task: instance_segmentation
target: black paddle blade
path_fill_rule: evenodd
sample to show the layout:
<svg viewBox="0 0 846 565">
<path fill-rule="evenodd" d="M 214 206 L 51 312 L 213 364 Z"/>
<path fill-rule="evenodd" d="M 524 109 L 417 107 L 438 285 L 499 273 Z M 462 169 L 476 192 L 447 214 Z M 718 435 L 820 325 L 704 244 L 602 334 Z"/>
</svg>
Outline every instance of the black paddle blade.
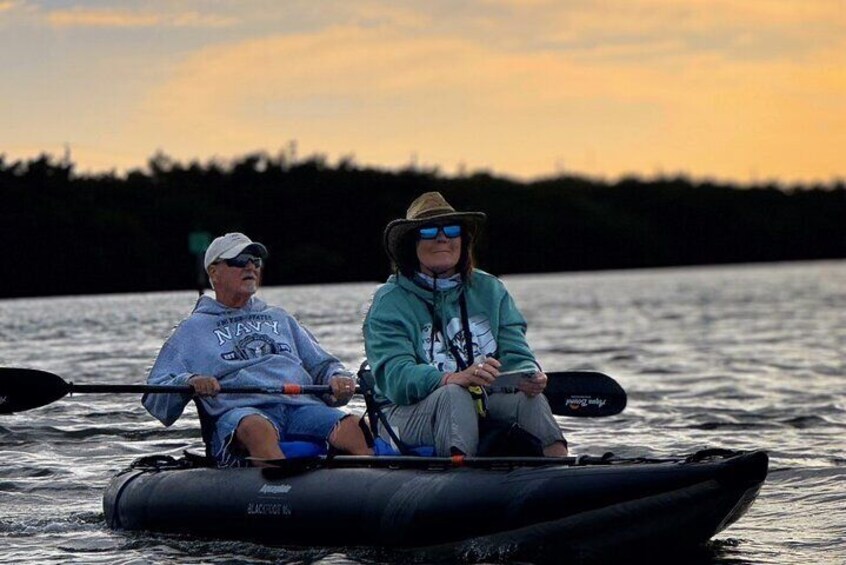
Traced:
<svg viewBox="0 0 846 565">
<path fill-rule="evenodd" d="M 7 414 L 24 411 L 49 404 L 65 396 L 71 390 L 71 385 L 55 374 L 34 369 L 16 368 L 0 368 L 0 414 Z"/>
<path fill-rule="evenodd" d="M 625 409 L 627 402 L 627 395 L 623 388 L 611 377 L 600 372 L 586 371 L 547 372 L 548 382 L 544 393 L 548 400 L 553 414 L 571 417 L 603 417 L 618 414 Z"/>
</svg>

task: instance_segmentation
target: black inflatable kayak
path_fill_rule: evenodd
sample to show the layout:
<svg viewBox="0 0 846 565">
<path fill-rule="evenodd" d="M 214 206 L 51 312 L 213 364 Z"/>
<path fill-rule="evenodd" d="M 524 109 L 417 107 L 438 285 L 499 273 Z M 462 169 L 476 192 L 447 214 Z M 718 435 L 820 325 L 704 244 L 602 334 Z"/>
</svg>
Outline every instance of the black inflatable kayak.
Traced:
<svg viewBox="0 0 846 565">
<path fill-rule="evenodd" d="M 556 464 L 547 459 L 467 459 L 459 463 L 449 459 L 402 457 L 391 458 L 357 457 L 285 462 L 279 468 L 195 469 L 189 461 L 158 457 L 141 459 L 111 480 L 104 494 L 105 516 L 110 528 L 189 534 L 206 537 L 250 540 L 272 545 L 297 546 L 377 547 L 398 550 L 450 552 L 463 558 L 507 555 L 536 559 L 565 553 L 584 557 L 655 544 L 676 546 L 703 543 L 741 517 L 754 500 L 767 475 L 768 457 L 764 451 L 736 453 L 713 449 L 684 458 L 659 460 L 575 457 Z"/>
</svg>

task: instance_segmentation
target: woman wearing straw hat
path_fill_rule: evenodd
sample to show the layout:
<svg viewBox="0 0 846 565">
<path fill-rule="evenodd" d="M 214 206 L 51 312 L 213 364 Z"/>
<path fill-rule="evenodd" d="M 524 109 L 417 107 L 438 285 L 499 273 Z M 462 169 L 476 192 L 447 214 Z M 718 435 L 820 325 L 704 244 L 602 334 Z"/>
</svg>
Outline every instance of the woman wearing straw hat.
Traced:
<svg viewBox="0 0 846 565">
<path fill-rule="evenodd" d="M 567 456 L 567 444 L 542 393 L 547 381 L 526 340 L 526 323 L 500 279 L 474 267 L 473 244 L 486 215 L 480 212 L 458 212 L 437 192 L 427 192 L 412 202 L 405 217 L 388 223 L 383 239 L 394 273 L 375 293 L 364 323 L 365 349 L 375 382 L 376 398 L 387 403 L 382 409 L 397 440 L 407 446 L 434 446 L 437 456 L 476 455 L 479 447 L 479 422 L 515 423 L 538 439 L 545 456 Z M 502 371 L 523 371 L 530 375 L 518 384 L 520 392 L 485 394 L 481 388 L 492 384 Z"/>
</svg>

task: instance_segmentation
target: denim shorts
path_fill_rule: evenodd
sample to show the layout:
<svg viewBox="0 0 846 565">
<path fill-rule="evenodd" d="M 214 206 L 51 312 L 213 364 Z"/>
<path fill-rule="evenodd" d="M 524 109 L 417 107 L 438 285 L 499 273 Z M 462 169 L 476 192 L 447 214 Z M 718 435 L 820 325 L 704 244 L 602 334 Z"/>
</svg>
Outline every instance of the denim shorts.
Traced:
<svg viewBox="0 0 846 565">
<path fill-rule="evenodd" d="M 332 431 L 339 421 L 349 414 L 344 411 L 321 404 L 280 404 L 269 406 L 236 408 L 222 414 L 215 422 L 215 430 L 212 440 L 212 451 L 220 466 L 240 466 L 246 464 L 246 452 L 232 446 L 235 430 L 244 417 L 254 414 L 264 417 L 274 426 L 281 442 L 306 441 L 325 446 Z"/>
</svg>

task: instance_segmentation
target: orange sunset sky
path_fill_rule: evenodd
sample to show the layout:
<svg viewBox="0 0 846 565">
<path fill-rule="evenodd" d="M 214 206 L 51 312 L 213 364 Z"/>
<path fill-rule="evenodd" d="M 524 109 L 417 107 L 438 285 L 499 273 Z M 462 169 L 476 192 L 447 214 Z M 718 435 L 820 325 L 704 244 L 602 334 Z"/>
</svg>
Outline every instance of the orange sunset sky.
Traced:
<svg viewBox="0 0 846 565">
<path fill-rule="evenodd" d="M 564 173 L 610 178 L 678 174 L 738 182 L 827 182 L 846 177 L 846 2 L 839 0 L 610 0 L 342 1 L 228 0 L 64 1 L 0 0 L 0 151 L 7 163 L 47 152 L 60 158 L 68 147 L 77 172 L 125 171 L 143 166 L 158 150 L 180 161 L 226 159 L 261 150 L 275 156 L 296 140 L 298 158 L 323 153 L 330 163 L 351 155 L 359 165 L 394 169 L 414 164 L 446 173 L 481 170 L 525 180 Z"/>
</svg>

